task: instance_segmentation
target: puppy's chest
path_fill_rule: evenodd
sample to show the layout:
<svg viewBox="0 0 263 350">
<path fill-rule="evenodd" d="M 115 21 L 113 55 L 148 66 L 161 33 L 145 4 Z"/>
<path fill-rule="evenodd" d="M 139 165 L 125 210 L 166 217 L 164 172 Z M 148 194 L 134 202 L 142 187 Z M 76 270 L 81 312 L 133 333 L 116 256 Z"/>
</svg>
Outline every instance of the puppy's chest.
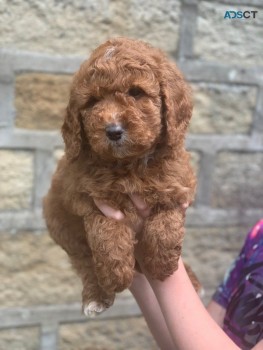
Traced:
<svg viewBox="0 0 263 350">
<path fill-rule="evenodd" d="M 81 192 L 86 192 L 93 198 L 101 199 L 109 202 L 113 204 L 113 202 L 122 207 L 129 198 L 129 194 L 136 193 L 142 197 L 148 205 L 152 206 L 158 203 L 165 203 L 167 200 L 167 182 L 163 173 L 157 169 L 152 169 L 140 172 L 132 170 L 131 171 L 127 171 L 103 168 L 104 169 L 94 169 L 97 171 L 90 171 L 85 174 L 78 185 Z"/>
<path fill-rule="evenodd" d="M 162 182 L 157 173 L 154 178 L 146 175 L 128 174 L 124 175 L 115 177 L 111 184 L 106 190 L 105 197 L 110 197 L 117 202 L 123 205 L 127 198 L 129 194 L 135 193 L 139 194 L 145 200 L 147 204 L 152 205 L 163 201 L 164 193 L 166 191 L 162 191 Z"/>
<path fill-rule="evenodd" d="M 95 188 L 97 192 L 103 194 L 109 193 L 112 195 L 117 194 L 121 194 L 125 195 L 136 192 L 137 193 L 149 192 L 149 191 L 153 190 L 152 186 L 147 179 L 142 177 L 125 175 L 117 176 L 113 174 L 107 177 L 108 179 L 107 181 L 103 181 L 103 179 L 99 177 L 92 179 L 91 184 L 91 188 L 92 192 Z"/>
</svg>

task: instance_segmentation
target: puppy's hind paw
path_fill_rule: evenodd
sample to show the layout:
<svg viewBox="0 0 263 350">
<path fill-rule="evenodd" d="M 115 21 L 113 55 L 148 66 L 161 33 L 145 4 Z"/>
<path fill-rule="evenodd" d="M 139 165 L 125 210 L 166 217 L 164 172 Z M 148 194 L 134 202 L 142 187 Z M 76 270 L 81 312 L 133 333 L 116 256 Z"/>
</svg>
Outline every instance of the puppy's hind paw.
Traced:
<svg viewBox="0 0 263 350">
<path fill-rule="evenodd" d="M 83 305 L 83 313 L 88 317 L 94 317 L 106 310 L 107 306 L 105 304 L 95 301 L 93 301 L 88 304 Z"/>
</svg>

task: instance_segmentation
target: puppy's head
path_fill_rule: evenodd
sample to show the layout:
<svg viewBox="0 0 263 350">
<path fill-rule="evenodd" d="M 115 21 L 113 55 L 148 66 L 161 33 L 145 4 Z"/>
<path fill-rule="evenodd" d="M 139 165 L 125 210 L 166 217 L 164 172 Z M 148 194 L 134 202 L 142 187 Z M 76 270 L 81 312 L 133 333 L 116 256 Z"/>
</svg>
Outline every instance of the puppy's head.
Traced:
<svg viewBox="0 0 263 350">
<path fill-rule="evenodd" d="M 153 152 L 158 144 L 164 143 L 173 147 L 182 143 L 185 131 L 191 116 L 191 106 L 189 90 L 175 65 L 167 60 L 163 53 L 143 42 L 131 39 L 119 38 L 108 41 L 96 49 L 88 60 L 82 64 L 73 81 L 70 98 L 62 131 L 66 147 L 66 155 L 71 160 L 76 159 L 82 149 L 89 147 L 100 157 L 107 160 L 137 158 Z"/>
</svg>

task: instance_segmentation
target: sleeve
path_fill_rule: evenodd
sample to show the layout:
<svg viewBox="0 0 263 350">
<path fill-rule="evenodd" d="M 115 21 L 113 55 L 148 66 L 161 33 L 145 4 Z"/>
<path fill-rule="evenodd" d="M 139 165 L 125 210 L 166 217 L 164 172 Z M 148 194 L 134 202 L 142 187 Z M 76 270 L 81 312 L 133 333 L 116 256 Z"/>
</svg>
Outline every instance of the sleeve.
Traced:
<svg viewBox="0 0 263 350">
<path fill-rule="evenodd" d="M 239 255 L 226 272 L 223 280 L 221 283 L 218 287 L 212 298 L 212 299 L 220 305 L 225 308 L 227 308 L 229 302 L 233 291 L 236 285 L 238 280 L 240 280 L 240 276 L 241 272 L 243 269 L 245 261 L 244 247 L 243 247 Z"/>
<path fill-rule="evenodd" d="M 251 248 L 255 243 L 255 239 L 259 231 L 263 229 L 263 219 L 254 226 L 248 234 L 246 238 L 245 242 L 238 256 L 227 271 L 222 282 L 218 287 L 212 298 L 216 302 L 223 307 L 227 308 L 232 294 L 239 284 L 242 278 L 242 272 L 246 263 L 246 262 L 250 255 Z"/>
</svg>

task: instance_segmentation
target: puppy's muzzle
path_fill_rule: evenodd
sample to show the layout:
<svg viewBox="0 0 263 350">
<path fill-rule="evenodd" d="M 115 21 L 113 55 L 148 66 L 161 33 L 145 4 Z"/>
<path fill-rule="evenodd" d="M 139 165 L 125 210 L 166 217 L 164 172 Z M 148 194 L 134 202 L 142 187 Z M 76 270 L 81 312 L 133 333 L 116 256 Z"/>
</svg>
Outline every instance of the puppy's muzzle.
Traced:
<svg viewBox="0 0 263 350">
<path fill-rule="evenodd" d="M 110 124 L 105 128 L 106 136 L 107 136 L 109 140 L 113 141 L 117 141 L 121 139 L 124 132 L 124 130 L 120 124 Z"/>
</svg>

